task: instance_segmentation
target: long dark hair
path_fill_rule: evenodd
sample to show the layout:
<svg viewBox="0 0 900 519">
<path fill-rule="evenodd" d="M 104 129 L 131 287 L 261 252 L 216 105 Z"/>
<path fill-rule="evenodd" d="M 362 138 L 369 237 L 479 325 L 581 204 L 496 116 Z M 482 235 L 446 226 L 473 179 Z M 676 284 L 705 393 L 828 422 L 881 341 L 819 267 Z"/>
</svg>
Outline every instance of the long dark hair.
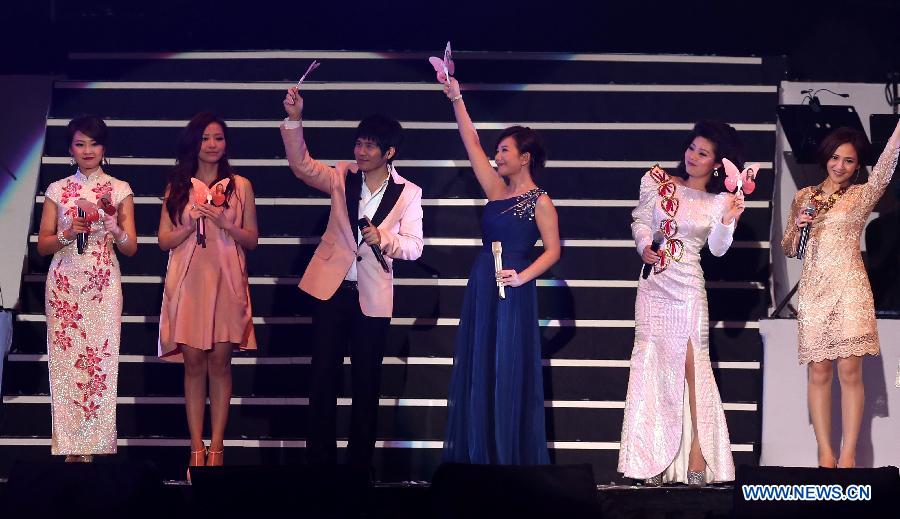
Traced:
<svg viewBox="0 0 900 519">
<path fill-rule="evenodd" d="M 712 142 L 715 147 L 714 154 L 714 160 L 721 163 L 723 158 L 727 158 L 739 168 L 743 168 L 744 160 L 744 154 L 743 145 L 735 129 L 729 125 L 715 120 L 703 120 L 696 123 L 681 147 L 682 159 L 672 174 L 686 180 L 690 179 L 684 163 L 684 153 L 696 137 L 702 137 Z M 720 171 L 718 176 L 712 176 L 706 186 L 707 192 L 717 194 L 726 190 L 724 183 L 725 175 L 724 171 Z"/>
<path fill-rule="evenodd" d="M 498 149 L 501 142 L 508 137 L 512 137 L 515 141 L 517 150 L 521 154 L 530 153 L 529 169 L 532 176 L 536 176 L 544 168 L 546 161 L 546 152 L 539 134 L 530 128 L 518 125 L 514 125 L 503 130 L 498 136 L 496 140 L 494 150 Z"/>
<path fill-rule="evenodd" d="M 198 157 L 202 142 L 202 137 L 205 130 L 212 122 L 221 125 L 226 144 L 226 149 L 217 165 L 217 176 L 213 183 L 225 178 L 231 179 L 225 191 L 226 204 L 234 190 L 234 173 L 228 161 L 227 154 L 228 128 L 224 121 L 213 113 L 207 112 L 201 112 L 194 116 L 183 130 L 178 143 L 177 150 L 176 164 L 169 174 L 168 181 L 168 196 L 166 200 L 167 211 L 172 222 L 180 225 L 182 212 L 187 204 L 191 185 L 191 180 L 200 165 Z"/>
</svg>

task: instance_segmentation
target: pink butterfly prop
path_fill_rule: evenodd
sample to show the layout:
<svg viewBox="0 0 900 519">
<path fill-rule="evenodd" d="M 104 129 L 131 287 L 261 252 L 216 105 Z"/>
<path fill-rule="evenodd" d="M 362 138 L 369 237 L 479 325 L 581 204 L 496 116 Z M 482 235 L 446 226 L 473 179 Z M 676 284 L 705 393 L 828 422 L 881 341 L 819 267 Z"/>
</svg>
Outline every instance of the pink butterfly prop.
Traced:
<svg viewBox="0 0 900 519">
<path fill-rule="evenodd" d="M 444 57 L 443 60 L 436 57 L 430 57 L 429 61 L 435 69 L 437 76 L 439 82 L 449 84 L 449 76 L 452 76 L 455 72 L 454 67 L 454 63 L 452 60 L 451 45 L 448 40 L 444 53 Z"/>
<path fill-rule="evenodd" d="M 321 64 L 315 59 L 310 65 L 306 71 L 297 82 L 297 87 L 299 88 L 305 80 L 310 73 L 318 68 Z"/>
<path fill-rule="evenodd" d="M 109 195 L 103 195 L 98 201 L 99 206 L 107 216 L 114 215 L 116 214 L 117 210 L 116 206 L 112 204 L 111 200 Z"/>
<path fill-rule="evenodd" d="M 722 160 L 726 174 L 725 185 L 728 190 L 734 193 L 736 190 L 740 190 L 747 195 L 751 194 L 755 189 L 755 179 L 760 167 L 759 163 L 754 163 L 750 165 L 742 171 L 727 158 L 723 158 Z"/>
<path fill-rule="evenodd" d="M 97 222 L 100 218 L 100 216 L 97 205 L 82 198 L 75 201 L 76 206 L 84 212 L 84 218 L 89 222 Z"/>
<path fill-rule="evenodd" d="M 191 181 L 193 189 L 192 198 L 193 202 L 198 204 L 209 203 L 218 207 L 222 206 L 225 202 L 225 191 L 228 185 L 230 178 L 225 178 L 215 183 L 212 187 L 208 187 L 201 181 L 192 176 Z"/>
</svg>

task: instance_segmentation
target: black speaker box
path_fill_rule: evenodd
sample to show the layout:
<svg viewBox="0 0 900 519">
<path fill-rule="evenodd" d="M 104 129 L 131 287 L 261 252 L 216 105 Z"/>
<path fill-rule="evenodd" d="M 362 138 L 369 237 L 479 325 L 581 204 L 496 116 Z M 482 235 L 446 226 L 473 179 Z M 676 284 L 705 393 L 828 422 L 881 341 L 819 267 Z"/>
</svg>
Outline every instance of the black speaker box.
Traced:
<svg viewBox="0 0 900 519">
<path fill-rule="evenodd" d="M 592 468 L 589 464 L 576 465 L 512 466 L 453 464 L 443 464 L 436 471 L 431 487 L 432 494 L 433 516 L 446 518 L 473 517 L 542 517 L 567 518 L 598 517 L 599 510 Z"/>
<path fill-rule="evenodd" d="M 194 509 L 206 517 L 222 518 L 250 512 L 250 517 L 356 517 L 371 507 L 371 486 L 368 472 L 344 466 L 279 465 L 275 466 L 246 466 L 192 467 L 191 474 L 193 501 Z"/>
<path fill-rule="evenodd" d="M 6 510 L 2 515 L 9 518 L 102 517 L 158 517 L 166 512 L 166 500 L 162 480 L 155 466 L 147 463 L 111 462 L 78 463 L 17 461 L 11 470 L 6 490 Z"/>
</svg>

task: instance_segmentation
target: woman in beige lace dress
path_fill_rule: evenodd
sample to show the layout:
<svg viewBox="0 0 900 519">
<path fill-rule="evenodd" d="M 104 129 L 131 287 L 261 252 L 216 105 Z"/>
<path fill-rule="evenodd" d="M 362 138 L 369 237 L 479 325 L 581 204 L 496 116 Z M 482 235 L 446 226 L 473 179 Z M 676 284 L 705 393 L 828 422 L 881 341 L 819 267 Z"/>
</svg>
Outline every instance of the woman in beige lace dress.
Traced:
<svg viewBox="0 0 900 519">
<path fill-rule="evenodd" d="M 863 411 L 862 355 L 880 353 L 872 293 L 860 252 L 860 237 L 872 209 L 884 192 L 895 169 L 900 148 L 900 124 L 897 125 L 866 184 L 853 184 L 859 172 L 866 142 L 865 135 L 848 127 L 836 130 L 823 141 L 819 150 L 819 162 L 828 176 L 820 185 L 803 188 L 795 195 L 782 244 L 787 257 L 796 257 L 802 228 L 812 224 L 806 244 L 798 296 L 799 362 L 808 365 L 808 404 L 818 446 L 819 465 L 825 467 L 854 467 L 857 442 Z M 831 417 L 831 390 L 835 360 L 841 387 L 842 441 L 839 458 L 835 457 L 830 441 Z M 802 213 L 808 205 L 816 208 L 812 217 Z"/>
</svg>

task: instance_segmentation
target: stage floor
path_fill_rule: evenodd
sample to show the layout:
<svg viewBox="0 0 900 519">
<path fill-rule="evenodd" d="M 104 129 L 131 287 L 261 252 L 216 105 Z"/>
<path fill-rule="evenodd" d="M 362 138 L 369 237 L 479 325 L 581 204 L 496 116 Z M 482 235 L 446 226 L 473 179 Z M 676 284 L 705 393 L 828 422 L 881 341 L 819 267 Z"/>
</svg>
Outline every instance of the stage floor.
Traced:
<svg viewBox="0 0 900 519">
<path fill-rule="evenodd" d="M 687 517 L 726 518 L 732 515 L 732 485 L 714 486 L 698 489 L 681 485 L 665 486 L 656 488 L 637 486 L 611 485 L 597 485 L 597 510 L 596 517 L 613 518 L 664 517 L 668 518 Z M 359 513 L 348 516 L 381 519 L 414 519 L 435 517 L 435 504 L 431 501 L 430 485 L 426 483 L 388 483 L 378 482 L 371 487 L 366 504 Z M 195 498 L 191 484 L 185 481 L 165 481 L 161 495 L 167 519 L 204 517 L 204 504 Z M 0 479 L 0 510 L 6 509 L 8 481 Z M 313 516 L 296 509 L 293 514 L 298 517 Z M 337 503 L 334 516 L 340 516 L 339 507 L 346 503 Z M 255 508 L 253 503 L 247 502 L 246 507 L 251 510 Z"/>
</svg>

